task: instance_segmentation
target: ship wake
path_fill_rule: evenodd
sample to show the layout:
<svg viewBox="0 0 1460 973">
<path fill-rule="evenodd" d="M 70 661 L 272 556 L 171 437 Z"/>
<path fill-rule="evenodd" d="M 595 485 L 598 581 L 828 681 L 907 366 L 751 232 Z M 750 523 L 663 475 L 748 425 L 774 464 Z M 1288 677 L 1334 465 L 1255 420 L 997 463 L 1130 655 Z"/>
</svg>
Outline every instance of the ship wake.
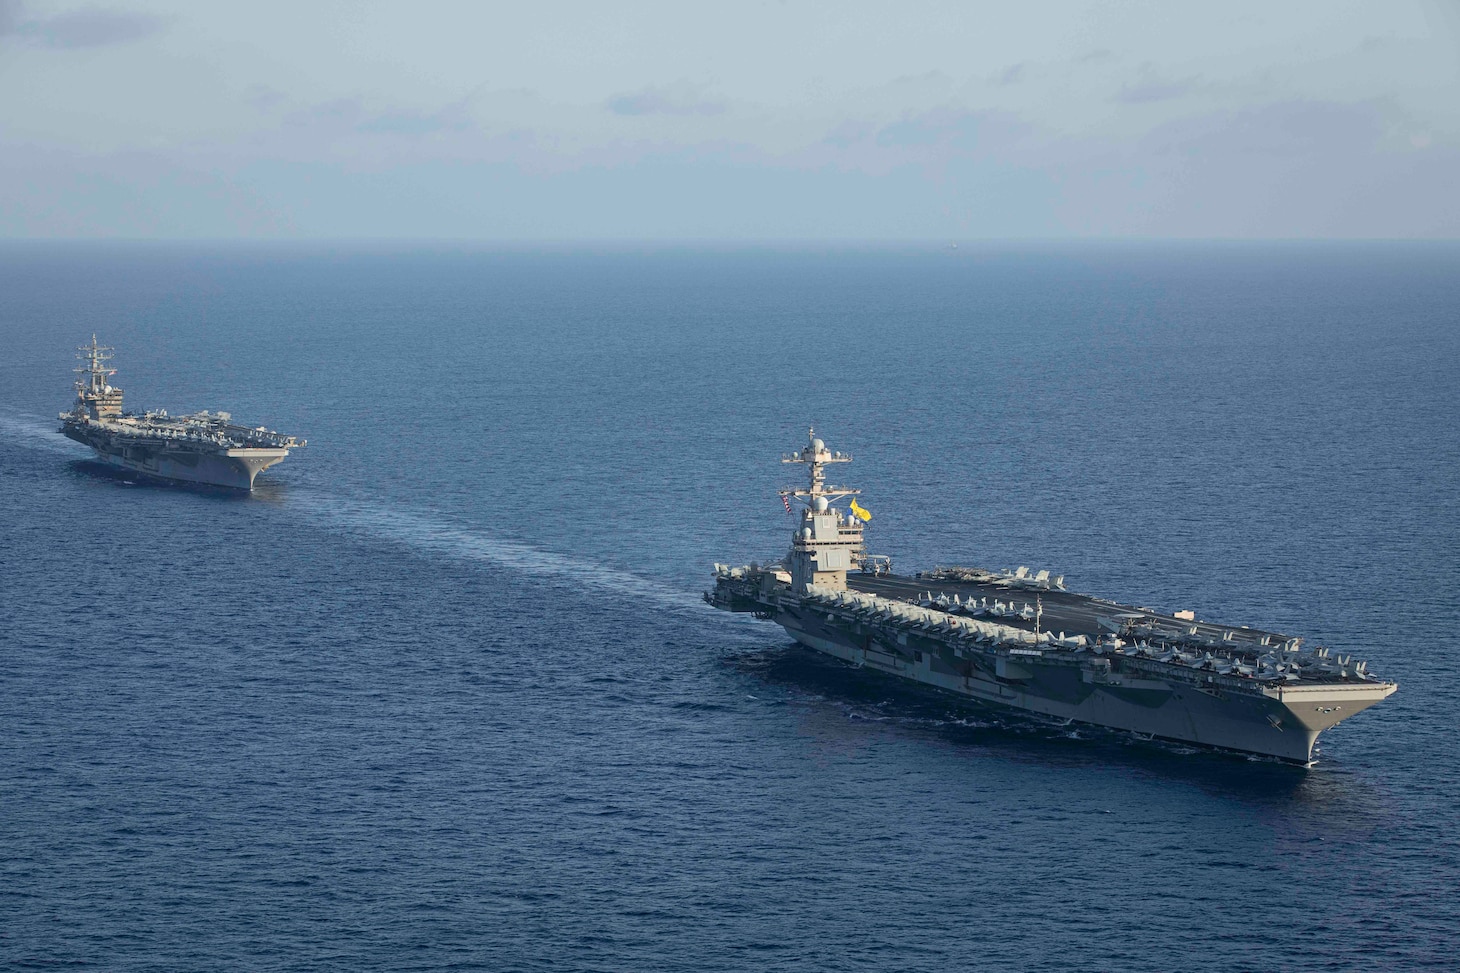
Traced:
<svg viewBox="0 0 1460 973">
<path fill-rule="evenodd" d="M 82 455 L 83 449 L 72 443 L 58 433 L 55 422 L 29 413 L 0 413 L 0 439 L 22 447 L 75 458 Z"/>
<path fill-rule="evenodd" d="M 700 597 L 635 574 L 495 536 L 476 529 L 369 501 L 290 491 L 289 504 L 306 512 L 318 522 L 347 533 L 358 533 L 395 543 L 419 553 L 463 561 L 484 563 L 538 577 L 564 581 L 617 596 L 631 596 L 663 608 L 702 614 L 705 607 Z"/>
</svg>

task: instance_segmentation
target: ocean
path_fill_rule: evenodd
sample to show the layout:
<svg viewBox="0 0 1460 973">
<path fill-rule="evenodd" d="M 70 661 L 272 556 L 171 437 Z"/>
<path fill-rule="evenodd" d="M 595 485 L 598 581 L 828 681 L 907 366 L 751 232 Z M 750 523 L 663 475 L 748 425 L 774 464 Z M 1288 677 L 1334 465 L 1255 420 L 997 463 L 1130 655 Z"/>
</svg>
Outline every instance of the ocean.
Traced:
<svg viewBox="0 0 1460 973">
<path fill-rule="evenodd" d="M 1460 244 L 1117 243 L 868 247 L 545 247 L 13 244 L 0 245 L 0 968 L 100 970 L 1262 970 L 1455 969 L 1460 945 L 1460 596 Z M 856 462 L 837 471 L 872 512 L 868 546 L 905 572 L 947 564 L 1050 569 L 1075 590 L 1308 637 L 1400 683 L 1397 695 L 1324 734 L 1313 770 L 990 711 L 808 653 L 773 626 L 704 606 L 712 564 L 778 557 L 791 526 L 775 490 L 800 478 L 778 461 L 810 428 Z M 70 401 L 74 348 L 95 335 L 111 346 L 128 408 L 220 409 L 310 441 L 242 497 L 151 485 L 108 474 L 54 430 Z"/>
</svg>

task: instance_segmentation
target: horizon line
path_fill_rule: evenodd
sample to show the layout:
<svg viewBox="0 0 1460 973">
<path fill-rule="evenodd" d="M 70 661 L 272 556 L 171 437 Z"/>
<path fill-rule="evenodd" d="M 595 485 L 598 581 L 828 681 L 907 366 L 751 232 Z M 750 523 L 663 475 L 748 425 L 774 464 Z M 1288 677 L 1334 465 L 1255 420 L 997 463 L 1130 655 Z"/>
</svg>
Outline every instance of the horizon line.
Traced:
<svg viewBox="0 0 1460 973">
<path fill-rule="evenodd" d="M 46 237 L 0 237 L 0 246 L 33 245 L 207 245 L 392 246 L 462 246 L 492 248 L 692 247 L 752 247 L 775 248 L 807 246 L 859 248 L 870 247 L 935 247 L 946 249 L 969 247 L 1052 245 L 1187 244 L 1239 245 L 1248 244 L 1460 244 L 1460 237 L 1303 237 L 1297 236 L 1251 237 L 1158 236 L 936 237 L 623 237 L 521 238 L 394 236 L 160 237 L 106 236 Z"/>
</svg>

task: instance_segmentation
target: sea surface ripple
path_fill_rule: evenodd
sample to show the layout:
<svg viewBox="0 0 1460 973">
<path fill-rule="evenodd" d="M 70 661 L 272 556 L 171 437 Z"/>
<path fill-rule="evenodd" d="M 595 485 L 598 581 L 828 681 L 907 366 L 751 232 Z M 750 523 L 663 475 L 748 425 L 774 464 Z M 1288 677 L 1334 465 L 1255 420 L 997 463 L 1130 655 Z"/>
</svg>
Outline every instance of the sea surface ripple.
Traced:
<svg viewBox="0 0 1460 973">
<path fill-rule="evenodd" d="M 1460 946 L 1460 667 L 1453 644 L 1460 627 L 1460 246 L 1399 244 L 536 250 L 96 245 L 0 246 L 0 968 L 102 970 L 1264 970 L 1453 969 Z M 865 489 L 872 547 L 906 570 L 951 563 L 1055 569 L 1075 590 L 1308 636 L 1401 683 L 1395 697 L 1326 733 L 1311 771 L 985 710 L 799 650 L 777 628 L 703 606 L 710 565 L 778 556 L 791 528 L 774 491 L 794 476 L 777 462 L 809 426 L 858 460 L 838 477 Z M 245 498 L 153 486 L 110 475 L 54 430 L 70 396 L 72 349 L 94 333 L 111 346 L 130 408 L 218 409 L 310 440 Z"/>
</svg>

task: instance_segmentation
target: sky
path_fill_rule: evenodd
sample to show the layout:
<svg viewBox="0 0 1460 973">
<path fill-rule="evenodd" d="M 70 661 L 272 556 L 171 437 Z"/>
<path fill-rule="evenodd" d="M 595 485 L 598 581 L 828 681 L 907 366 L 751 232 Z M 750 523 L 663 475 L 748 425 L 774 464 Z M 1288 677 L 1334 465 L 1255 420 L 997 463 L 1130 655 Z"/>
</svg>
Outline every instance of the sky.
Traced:
<svg viewBox="0 0 1460 973">
<path fill-rule="evenodd" d="M 1335 0 L 891 2 L 454 2 L 118 0 L 117 4 L 0 0 L 0 238 L 583 241 L 1104 239 L 1460 238 L 1460 0 Z"/>
</svg>

